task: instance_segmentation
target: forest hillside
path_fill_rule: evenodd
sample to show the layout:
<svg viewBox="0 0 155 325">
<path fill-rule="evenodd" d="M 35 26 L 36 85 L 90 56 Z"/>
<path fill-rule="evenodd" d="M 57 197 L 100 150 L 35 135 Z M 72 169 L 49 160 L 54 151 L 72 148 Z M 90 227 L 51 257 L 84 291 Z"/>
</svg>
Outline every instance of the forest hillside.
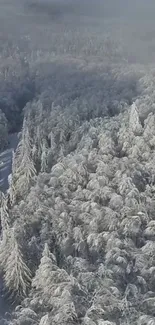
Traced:
<svg viewBox="0 0 155 325">
<path fill-rule="evenodd" d="M 8 137 L 18 131 L 19 135 L 18 145 L 12 157 L 12 174 L 8 177 L 9 185 L 7 191 L 1 193 L 1 228 L 0 249 L 1 297 L 8 308 L 1 314 L 0 325 L 155 325 L 155 119 L 155 25 L 154 21 L 155 5 L 153 1 L 130 1 L 130 5 L 120 0 L 100 1 L 73 0 L 45 1 L 20 1 L 0 0 L 0 147 L 2 151 L 8 147 Z"/>
</svg>

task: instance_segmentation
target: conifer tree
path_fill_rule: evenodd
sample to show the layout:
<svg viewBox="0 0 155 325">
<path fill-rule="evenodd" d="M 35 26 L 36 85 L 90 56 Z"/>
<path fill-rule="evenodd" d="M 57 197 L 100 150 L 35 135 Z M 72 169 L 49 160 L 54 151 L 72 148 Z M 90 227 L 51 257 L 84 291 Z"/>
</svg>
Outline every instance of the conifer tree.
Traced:
<svg viewBox="0 0 155 325">
<path fill-rule="evenodd" d="M 2 235 L 2 239 L 0 243 L 0 267 L 2 272 L 4 273 L 5 271 L 6 264 L 10 254 L 10 250 L 11 246 L 10 248 L 11 243 L 10 238 L 11 237 L 10 234 L 10 228 L 8 227 L 4 229 Z"/>
<path fill-rule="evenodd" d="M 12 180 L 10 192 L 14 203 L 14 197 L 19 197 L 27 193 L 32 178 L 36 175 L 36 171 L 32 157 L 32 151 L 33 145 L 30 136 L 28 124 L 28 123 L 25 117 L 23 124 L 23 126 L 21 134 L 21 138 L 13 161 Z"/>
<path fill-rule="evenodd" d="M 41 161 L 41 172 L 46 172 L 48 168 L 48 164 L 47 157 L 48 151 L 46 143 L 46 142 L 44 139 L 42 146 Z"/>
<path fill-rule="evenodd" d="M 8 228 L 9 224 L 9 213 L 7 201 L 7 195 L 3 193 L 1 193 L 1 222 L 2 232 L 6 231 L 4 230 Z"/>
<path fill-rule="evenodd" d="M 3 271 L 5 267 L 8 256 L 9 258 L 10 250 L 10 235 L 9 216 L 9 212 L 7 202 L 7 195 L 6 195 L 2 193 L 1 196 L 1 223 L 2 231 L 1 229 L 2 234 L 2 238 L 0 244 L 0 262 L 1 270 Z"/>
<path fill-rule="evenodd" d="M 9 255 L 5 261 L 5 265 L 3 265 L 4 275 L 4 279 L 6 287 L 11 294 L 11 297 L 17 296 L 18 297 L 23 297 L 26 295 L 28 287 L 30 286 L 31 280 L 31 272 L 28 267 L 25 263 L 22 256 L 21 249 L 17 242 L 17 240 L 15 236 L 15 229 L 13 228 L 11 229 L 10 229 L 9 250 Z"/>
<path fill-rule="evenodd" d="M 50 325 L 49 321 L 49 317 L 48 314 L 44 316 L 43 316 L 40 321 L 39 325 Z"/>
<path fill-rule="evenodd" d="M 72 300 L 72 295 L 71 293 L 73 286 L 72 280 L 68 274 L 64 269 L 60 269 L 56 264 L 56 260 L 54 254 L 50 253 L 47 243 L 45 246 L 42 256 L 40 265 L 32 282 L 32 286 L 34 291 L 34 297 L 35 295 L 35 291 L 39 301 L 41 299 L 43 299 L 43 306 L 47 306 L 51 308 L 53 312 L 50 316 L 50 322 L 56 325 L 71 325 L 77 324 L 77 317 L 74 304 Z"/>
</svg>

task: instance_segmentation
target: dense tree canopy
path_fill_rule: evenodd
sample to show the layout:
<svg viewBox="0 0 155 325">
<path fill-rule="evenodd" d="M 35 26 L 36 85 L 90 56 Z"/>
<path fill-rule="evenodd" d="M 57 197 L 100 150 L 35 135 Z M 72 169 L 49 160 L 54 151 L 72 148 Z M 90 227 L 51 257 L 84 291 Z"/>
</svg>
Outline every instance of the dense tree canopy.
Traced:
<svg viewBox="0 0 155 325">
<path fill-rule="evenodd" d="M 77 8 L 71 0 L 66 6 L 61 0 L 57 2 L 32 2 L 16 4 L 0 2 L 0 21 L 2 7 L 7 19 L 8 26 L 3 19 L 3 25 L 9 33 L 0 34 L 1 57 L 0 70 L 0 149 L 6 148 L 9 132 L 19 131 L 19 142 L 12 159 L 12 173 L 9 178 L 9 187 L 6 193 L 1 194 L 0 270 L 3 281 L 3 294 L 12 304 L 8 313 L 3 316 L 2 324 L 11 325 L 155 325 L 155 319 L 155 264 L 155 128 L 155 78 L 154 61 L 146 62 L 141 52 L 137 63 L 135 56 L 138 47 L 145 48 L 142 38 L 138 42 L 130 38 L 135 25 L 140 29 L 141 23 L 127 17 L 128 26 L 121 20 L 123 32 L 120 37 L 120 29 L 117 16 L 109 18 L 110 7 L 106 6 L 107 18 L 103 21 L 102 2 L 98 3 L 100 13 L 92 12 L 93 2 L 88 9 L 87 1 Z M 8 19 L 11 11 L 12 20 Z M 18 24 L 22 29 L 17 30 Z"/>
</svg>

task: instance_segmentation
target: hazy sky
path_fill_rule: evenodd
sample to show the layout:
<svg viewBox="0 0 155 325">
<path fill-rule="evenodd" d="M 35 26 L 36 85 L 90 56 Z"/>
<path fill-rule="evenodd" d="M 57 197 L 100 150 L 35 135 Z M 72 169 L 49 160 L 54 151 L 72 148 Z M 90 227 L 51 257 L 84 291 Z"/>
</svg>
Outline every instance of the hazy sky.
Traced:
<svg viewBox="0 0 155 325">
<path fill-rule="evenodd" d="M 131 20 L 134 18 L 150 19 L 154 17 L 155 13 L 155 0 L 56 0 L 44 0 L 46 1 L 40 0 L 26 0 L 28 1 L 22 0 L 26 3 L 24 5 L 33 4 L 37 13 L 41 8 L 44 13 L 47 9 L 47 13 L 53 12 L 58 13 L 65 13 L 74 12 L 74 14 L 80 14 L 109 17 L 126 18 L 130 18 Z"/>
</svg>

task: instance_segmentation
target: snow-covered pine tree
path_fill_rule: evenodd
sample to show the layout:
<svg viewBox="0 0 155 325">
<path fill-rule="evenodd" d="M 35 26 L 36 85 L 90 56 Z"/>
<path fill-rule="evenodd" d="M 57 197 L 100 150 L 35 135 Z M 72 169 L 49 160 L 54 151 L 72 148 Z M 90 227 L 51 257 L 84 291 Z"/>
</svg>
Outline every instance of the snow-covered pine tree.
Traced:
<svg viewBox="0 0 155 325">
<path fill-rule="evenodd" d="M 9 254 L 3 266 L 4 274 L 4 279 L 6 287 L 10 293 L 11 297 L 24 297 L 26 294 L 31 282 L 31 272 L 28 267 L 24 262 L 22 254 L 21 249 L 17 241 L 15 234 L 15 229 L 11 227 L 10 231 L 9 250 Z"/>
<path fill-rule="evenodd" d="M 17 149 L 14 159 L 13 173 L 12 180 L 13 189 L 15 194 L 15 196 L 20 197 L 26 193 L 27 193 L 32 178 L 36 175 L 36 171 L 32 157 L 32 151 L 33 145 L 30 136 L 29 130 L 29 126 L 27 121 L 25 117 L 23 124 L 23 126 L 21 134 L 21 138 L 19 143 Z"/>
<path fill-rule="evenodd" d="M 39 325 L 50 325 L 49 321 L 49 317 L 47 313 L 46 315 L 41 318 Z"/>
<path fill-rule="evenodd" d="M 44 139 L 42 146 L 41 161 L 41 172 L 47 172 L 48 166 L 48 162 L 47 157 L 48 151 L 46 142 Z"/>
<path fill-rule="evenodd" d="M 8 179 L 9 187 L 7 191 L 9 198 L 9 202 L 11 206 L 11 207 L 15 204 L 16 200 L 16 196 L 15 183 L 16 165 L 16 161 L 15 157 L 16 157 L 15 151 L 13 151 L 12 154 L 12 172 L 8 177 Z"/>
<path fill-rule="evenodd" d="M 7 195 L 6 195 L 3 193 L 1 193 L 1 222 L 2 232 L 4 232 L 4 230 L 8 228 L 9 224 L 9 212 L 7 202 Z"/>
<path fill-rule="evenodd" d="M 59 325 L 72 325 L 77 324 L 77 316 L 73 300 L 72 299 L 72 292 L 73 286 L 72 279 L 64 269 L 61 269 L 57 266 L 55 256 L 50 252 L 47 244 L 46 243 L 44 249 L 39 267 L 34 278 L 32 282 L 33 293 L 37 306 L 36 306 L 46 313 L 49 308 L 53 311 L 49 315 L 50 324 Z"/>
<path fill-rule="evenodd" d="M 10 251 L 10 236 L 9 217 L 9 212 L 7 204 L 7 195 L 6 195 L 3 193 L 1 193 L 1 231 L 0 251 L 0 263 L 1 271 L 3 271 L 6 264 L 7 258 L 9 257 Z"/>
</svg>

